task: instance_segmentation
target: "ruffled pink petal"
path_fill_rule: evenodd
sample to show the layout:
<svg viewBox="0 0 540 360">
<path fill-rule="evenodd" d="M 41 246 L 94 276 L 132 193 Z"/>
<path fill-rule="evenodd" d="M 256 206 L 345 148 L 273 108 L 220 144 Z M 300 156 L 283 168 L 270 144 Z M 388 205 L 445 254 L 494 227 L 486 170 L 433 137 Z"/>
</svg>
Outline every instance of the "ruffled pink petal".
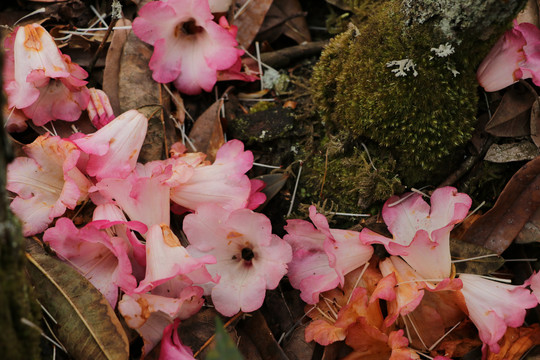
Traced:
<svg viewBox="0 0 540 360">
<path fill-rule="evenodd" d="M 249 179 L 245 174 L 252 166 L 253 162 L 253 154 L 249 151 L 244 151 L 244 147 L 243 143 L 237 140 L 231 140 L 225 144 L 218 150 L 215 161 L 212 165 L 194 167 L 192 176 L 186 180 L 183 179 L 175 183 L 170 180 L 171 190 L 171 200 L 177 204 L 189 209 L 196 210 L 203 204 L 213 203 L 230 210 L 247 207 L 251 192 L 251 183 Z M 177 165 L 175 165 L 172 171 L 177 172 Z"/>
<path fill-rule="evenodd" d="M 538 303 L 538 299 L 527 289 L 522 286 L 516 286 L 489 280 L 478 275 L 466 274 L 461 274 L 459 277 L 464 285 L 461 291 L 465 300 L 470 319 L 478 329 L 480 338 L 484 344 L 483 353 L 487 346 L 492 353 L 499 353 L 500 347 L 497 342 L 504 336 L 507 326 L 514 327 L 518 327 L 522 325 L 524 321 L 527 309 L 535 307 Z"/>
<path fill-rule="evenodd" d="M 214 256 L 205 256 L 201 258 L 193 258 L 180 243 L 179 239 L 175 236 L 167 225 L 162 224 L 151 226 L 146 237 L 146 256 L 147 262 L 145 278 L 134 292 L 139 293 L 146 292 L 178 275 L 187 274 L 200 268 L 204 268 L 205 264 L 211 264 L 216 262 Z M 212 281 L 212 277 L 206 272 L 207 275 L 204 282 L 208 282 Z"/>
<path fill-rule="evenodd" d="M 170 188 L 165 184 L 164 180 L 170 176 L 170 167 L 156 166 L 162 162 L 153 162 L 144 165 L 140 164 L 136 164 L 136 170 L 128 175 L 125 179 L 113 178 L 106 178 L 97 183 L 92 190 L 96 190 L 109 201 L 113 201 L 128 215 L 131 220 L 139 221 L 149 227 L 156 224 L 163 224 L 170 225 Z M 154 169 L 154 173 L 148 174 L 148 168 Z"/>
<path fill-rule="evenodd" d="M 90 223 L 80 230 L 76 228 L 71 220 L 67 218 L 59 218 L 54 227 L 46 230 L 42 239 L 51 246 L 59 256 L 67 261 L 72 265 L 94 285 L 107 299 L 114 309 L 118 295 L 118 287 L 130 292 L 136 287 L 136 281 L 132 274 L 131 264 L 127 255 L 127 245 L 121 238 L 111 237 L 105 232 L 97 229 Z"/>
<path fill-rule="evenodd" d="M 198 312 L 204 303 L 202 296 L 203 291 L 201 288 L 192 286 L 184 289 L 180 297 L 176 298 L 170 298 L 162 296 L 149 294 L 124 294 L 121 301 L 118 304 L 118 308 L 130 328 L 134 329 L 142 336 L 144 343 L 143 350 L 143 354 L 148 354 L 162 338 L 164 329 L 176 319 L 184 320 Z"/>
<path fill-rule="evenodd" d="M 19 195 L 12 203 L 11 207 L 15 214 L 23 221 L 23 235 L 29 236 L 43 231 L 54 218 L 62 215 L 67 208 L 72 209 L 87 197 L 88 189 L 91 185 L 90 181 L 80 172 L 76 166 L 80 153 L 71 142 L 47 135 L 39 137 L 32 143 L 23 148 L 30 158 L 18 158 L 8 165 L 7 184 L 7 189 Z"/>
<path fill-rule="evenodd" d="M 191 244 L 187 250 L 195 256 L 205 254 L 213 255 L 217 260 L 216 264 L 207 265 L 207 269 L 212 276 L 219 275 L 219 283 L 211 288 L 212 299 L 217 311 L 227 316 L 232 316 L 241 310 L 247 312 L 256 310 L 261 306 L 264 299 L 266 289 L 274 289 L 287 271 L 287 263 L 291 260 L 292 254 L 290 246 L 283 240 L 271 233 L 271 223 L 264 215 L 256 213 L 248 209 L 241 209 L 230 212 L 215 205 L 209 204 L 198 207 L 197 213 L 188 215 L 184 220 L 184 230 Z"/>
<path fill-rule="evenodd" d="M 254 179 L 250 179 L 251 186 L 250 195 L 246 208 L 253 210 L 257 209 L 258 207 L 266 201 L 266 195 L 260 191 L 267 185 L 262 180 Z"/>
<path fill-rule="evenodd" d="M 98 180 L 109 177 L 114 178 L 126 178 L 135 167 L 140 150 L 145 138 L 148 124 L 147 118 L 142 114 L 135 110 L 129 110 L 119 116 L 96 132 L 72 141 L 84 152 L 90 155 L 87 165 L 86 170 L 89 175 L 97 177 Z"/>
<path fill-rule="evenodd" d="M 530 286 L 532 293 L 538 299 L 536 300 L 540 302 L 540 272 L 535 272 L 524 284 L 524 286 Z"/>
<path fill-rule="evenodd" d="M 167 326 L 164 330 L 162 340 L 161 340 L 159 360 L 195 360 L 192 350 L 187 346 L 183 345 L 179 337 L 178 332 L 178 327 L 180 323 L 180 319 L 176 319 L 173 323 Z"/>
</svg>

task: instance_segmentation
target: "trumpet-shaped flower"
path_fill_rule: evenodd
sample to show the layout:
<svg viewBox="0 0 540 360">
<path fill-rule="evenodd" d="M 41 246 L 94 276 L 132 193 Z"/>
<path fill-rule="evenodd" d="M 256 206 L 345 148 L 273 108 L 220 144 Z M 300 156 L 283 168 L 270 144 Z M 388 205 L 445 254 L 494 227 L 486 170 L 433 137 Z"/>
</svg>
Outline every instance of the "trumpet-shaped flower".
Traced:
<svg viewBox="0 0 540 360">
<path fill-rule="evenodd" d="M 72 265 L 94 285 L 107 299 L 114 309 L 118 296 L 118 288 L 131 292 L 136 286 L 136 280 L 132 273 L 132 269 L 128 254 L 128 245 L 122 238 L 109 236 L 105 231 L 99 230 L 102 224 L 100 220 L 96 223 L 92 222 L 78 230 L 69 218 L 59 218 L 54 227 L 46 230 L 42 239 L 51 246 L 61 258 L 67 261 Z"/>
<path fill-rule="evenodd" d="M 163 224 L 170 225 L 170 187 L 164 182 L 171 177 L 171 166 L 165 166 L 165 162 L 155 161 L 145 164 L 137 163 L 134 171 L 129 174 L 125 179 L 119 178 L 105 178 L 97 183 L 90 191 L 98 191 L 100 195 L 108 201 L 114 201 L 127 215 L 132 220 L 140 221 L 149 227 L 156 225 Z M 93 192 L 91 196 L 93 200 L 97 193 Z"/>
<path fill-rule="evenodd" d="M 531 78 L 536 85 L 540 85 L 540 30 L 534 25 L 530 23 L 524 23 L 518 24 L 516 22 L 513 28 L 509 30 L 500 38 L 480 65 L 477 71 L 477 78 L 479 83 L 488 92 L 500 90 L 512 84 L 520 79 L 524 79 Z"/>
<path fill-rule="evenodd" d="M 19 27 L 5 40 L 4 47 L 6 51 L 6 62 L 4 69 L 5 90 L 8 95 L 8 107 L 19 109 L 38 126 L 43 125 L 52 120 L 74 121 L 78 119 L 82 111 L 86 108 L 89 101 L 89 94 L 84 79 L 88 74 L 79 66 L 71 62 L 69 56 L 63 55 L 57 47 L 53 39 L 43 27 L 37 24 L 31 24 Z"/>
<path fill-rule="evenodd" d="M 179 91 L 189 94 L 198 94 L 202 89 L 210 92 L 216 81 L 216 72 L 231 67 L 244 52 L 235 48 L 237 43 L 233 35 L 225 28 L 214 22 L 207 0 L 163 0 L 148 3 L 139 10 L 139 16 L 133 21 L 133 31 L 142 40 L 154 46 L 154 52 L 148 66 L 153 72 L 153 79 L 162 83 L 173 82 Z"/>
<path fill-rule="evenodd" d="M 420 194 L 414 193 L 405 194 L 401 198 L 396 196 L 390 198 L 384 205 L 382 212 L 383 218 L 393 236 L 391 240 L 366 228 L 362 229 L 360 237 L 365 244 L 382 243 L 391 255 L 399 255 L 424 278 L 429 279 L 436 278 L 440 279 L 449 278 L 451 271 L 451 261 L 449 244 L 450 232 L 455 224 L 461 221 L 466 215 L 472 202 L 469 196 L 462 193 L 458 193 L 456 189 L 451 187 L 435 189 L 431 197 L 431 208 L 422 198 Z"/>
<path fill-rule="evenodd" d="M 171 186 L 171 201 L 188 209 L 196 210 L 203 204 L 216 204 L 228 210 L 232 210 L 247 207 L 254 196 L 251 192 L 252 186 L 250 180 L 245 174 L 253 166 L 253 154 L 249 151 L 244 151 L 244 146 L 242 142 L 237 140 L 231 140 L 222 146 L 217 152 L 215 162 L 211 165 L 204 165 L 200 157 L 195 158 L 189 154 L 177 158 L 173 166 L 173 177 L 166 182 Z"/>
<path fill-rule="evenodd" d="M 498 353 L 500 349 L 498 342 L 505 334 L 507 327 L 518 327 L 522 325 L 524 321 L 527 309 L 535 307 L 538 303 L 536 297 L 527 289 L 523 286 L 516 286 L 489 280 L 478 275 L 466 274 L 461 274 L 459 277 L 463 284 L 462 292 L 470 318 L 477 328 L 479 332 L 479 336 L 483 343 L 483 353 L 485 359 L 487 348 L 494 353 Z"/>
<path fill-rule="evenodd" d="M 289 244 L 277 236 L 271 233 L 272 227 L 269 219 L 265 216 L 247 209 L 240 209 L 230 212 L 214 204 L 200 205 L 195 214 L 187 215 L 184 220 L 184 230 L 191 244 L 187 249 L 190 254 L 197 257 L 209 254 L 216 258 L 217 263 L 207 265 L 207 269 L 212 276 L 219 277 L 219 282 L 206 287 L 207 291 L 211 294 L 216 310 L 226 316 L 232 316 L 239 311 L 250 312 L 258 309 L 263 303 L 265 296 L 266 289 L 275 289 L 287 271 L 287 263 L 292 259 L 292 252 Z"/>
<path fill-rule="evenodd" d="M 110 122 L 115 118 L 113 110 L 109 99 L 107 95 L 104 91 L 90 87 L 89 92 L 90 96 L 90 100 L 88 104 L 87 111 L 90 119 L 92 123 L 98 130 Z"/>
<path fill-rule="evenodd" d="M 335 229 L 330 229 L 327 220 L 323 215 L 316 212 L 315 206 L 311 206 L 309 210 L 309 216 L 315 226 L 305 220 L 288 220 L 285 229 L 288 233 L 284 238 L 293 248 L 293 259 L 289 266 L 288 277 L 293 287 L 301 290 L 301 298 L 310 305 L 318 302 L 320 293 L 335 288 L 339 285 L 344 286 L 344 276 L 348 273 L 366 263 L 372 256 L 374 250 L 371 246 L 362 244 L 358 232 Z"/>
<path fill-rule="evenodd" d="M 119 116 L 96 132 L 74 140 L 73 141 L 82 151 L 90 155 L 86 167 L 87 175 L 94 176 L 99 180 L 107 177 L 116 178 L 124 178 L 128 176 L 135 167 L 139 153 L 145 138 L 148 124 L 147 118 L 142 114 L 135 110 L 129 110 Z"/>
<path fill-rule="evenodd" d="M 44 231 L 54 218 L 63 215 L 67 208 L 72 209 L 87 198 L 89 188 L 91 183 L 80 170 L 76 167 L 80 152 L 73 143 L 59 138 L 46 135 L 39 137 L 32 143 L 24 147 L 24 150 L 29 157 L 18 157 L 8 166 L 7 175 L 7 189 L 19 195 L 12 202 L 10 206 L 13 212 L 21 219 L 23 228 L 23 235 L 28 236 Z"/>
<path fill-rule="evenodd" d="M 203 296 L 203 289 L 195 286 L 187 286 L 182 289 L 178 296 L 173 298 L 150 294 L 124 294 L 121 301 L 118 304 L 118 308 L 130 328 L 134 329 L 140 334 L 144 341 L 143 354 L 147 355 L 162 338 L 165 329 L 177 319 L 184 320 L 190 317 L 199 311 L 204 302 Z"/>
<path fill-rule="evenodd" d="M 203 278 L 204 283 L 212 281 L 212 278 L 203 266 L 217 262 L 213 256 L 205 256 L 201 258 L 195 258 L 189 254 L 187 250 L 181 245 L 179 240 L 167 225 L 163 224 L 157 224 L 150 227 L 147 235 L 146 250 L 147 265 L 145 278 L 134 292 L 141 293 L 149 291 L 155 287 L 179 275 L 185 275 L 199 269 L 207 276 Z"/>
</svg>

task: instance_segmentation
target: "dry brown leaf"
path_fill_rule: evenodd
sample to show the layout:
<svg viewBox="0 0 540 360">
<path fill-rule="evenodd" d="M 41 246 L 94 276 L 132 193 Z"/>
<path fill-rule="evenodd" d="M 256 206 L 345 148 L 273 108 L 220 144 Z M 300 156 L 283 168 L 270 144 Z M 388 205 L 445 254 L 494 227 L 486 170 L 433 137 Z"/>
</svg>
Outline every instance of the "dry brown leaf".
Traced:
<svg viewBox="0 0 540 360">
<path fill-rule="evenodd" d="M 540 104 L 539 99 L 536 99 L 532 106 L 530 120 L 530 133 L 531 138 L 537 147 L 540 147 Z"/>
<path fill-rule="evenodd" d="M 196 151 L 206 153 L 208 160 L 213 161 L 215 158 L 217 151 L 224 143 L 224 139 L 223 130 L 221 125 L 220 110 L 223 102 L 222 98 L 213 104 L 202 114 L 196 120 L 191 131 L 190 131 L 189 136 L 192 141 Z"/>
<path fill-rule="evenodd" d="M 487 124 L 485 130 L 489 133 L 495 136 L 506 137 L 510 137 L 525 136 L 530 134 L 530 110 L 537 97 L 528 90 L 521 87 L 513 86 L 504 95 L 493 116 Z"/>
<path fill-rule="evenodd" d="M 109 48 L 107 53 L 103 77 L 103 90 L 108 96 L 115 115 L 120 115 L 119 85 L 120 63 L 124 46 L 127 41 L 128 35 L 131 30 L 122 29 L 118 30 L 114 30 Z M 131 22 L 124 18 L 117 21 L 117 26 L 130 26 Z"/>
<path fill-rule="evenodd" d="M 477 220 L 465 233 L 462 240 L 479 245 L 491 250 L 499 255 L 509 246 L 519 233 L 527 222 L 540 206 L 540 157 L 538 157 L 523 166 L 510 180 L 501 193 L 493 208 Z"/>
<path fill-rule="evenodd" d="M 277 342 L 269 328 L 265 318 L 259 310 L 250 313 L 250 316 L 246 316 L 237 326 L 238 330 L 248 336 L 255 345 L 260 355 L 260 359 L 265 360 L 288 360 L 288 358 L 281 347 Z"/>
<path fill-rule="evenodd" d="M 536 323 L 528 327 L 513 328 L 508 327 L 506 332 L 502 339 L 498 342 L 501 346 L 500 352 L 496 354 L 488 352 L 487 360 L 518 360 L 532 347 L 536 345 L 540 345 L 540 325 Z"/>
<path fill-rule="evenodd" d="M 504 264 L 504 259 L 499 256 L 492 256 L 455 263 L 454 264 L 458 273 L 469 273 L 483 275 L 494 272 Z M 451 239 L 450 247 L 453 260 L 464 260 L 486 255 L 496 255 L 491 251 L 481 246 L 467 242 L 454 239 Z"/>
<path fill-rule="evenodd" d="M 239 9 L 242 9 L 242 6 L 248 3 L 243 10 L 232 22 L 232 24 L 237 26 L 239 30 L 237 34 L 237 40 L 239 45 L 247 49 L 250 45 L 257 34 L 273 1 L 274 0 L 244 0 L 242 1 L 238 1 Z"/>
<path fill-rule="evenodd" d="M 294 40 L 299 44 L 311 41 L 311 36 L 307 24 L 303 10 L 298 0 L 275 0 L 269 10 L 256 38 L 260 41 L 264 41 L 273 42 L 282 34 Z"/>
</svg>

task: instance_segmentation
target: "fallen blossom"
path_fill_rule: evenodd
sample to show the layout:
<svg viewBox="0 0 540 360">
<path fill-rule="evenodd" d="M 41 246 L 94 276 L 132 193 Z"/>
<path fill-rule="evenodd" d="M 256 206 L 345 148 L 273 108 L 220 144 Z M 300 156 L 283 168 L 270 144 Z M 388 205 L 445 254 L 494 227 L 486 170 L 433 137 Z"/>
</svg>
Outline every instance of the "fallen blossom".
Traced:
<svg viewBox="0 0 540 360">
<path fill-rule="evenodd" d="M 206 291 L 211 294 L 214 305 L 217 311 L 226 316 L 232 316 L 239 311 L 250 312 L 259 309 L 264 301 L 266 290 L 276 288 L 280 280 L 287 272 L 287 263 L 292 259 L 292 253 L 290 245 L 276 235 L 271 233 L 272 227 L 269 219 L 262 214 L 256 213 L 248 209 L 239 209 L 231 212 L 213 204 L 201 205 L 195 214 L 187 215 L 184 220 L 184 231 L 191 245 L 187 249 L 189 253 L 196 257 L 207 255 L 213 255 L 218 262 L 206 266 L 210 274 L 214 277 L 219 277 L 219 282 L 206 287 Z"/>
<path fill-rule="evenodd" d="M 201 258 L 195 258 L 189 254 L 187 250 L 181 245 L 179 240 L 168 226 L 164 224 L 157 224 L 150 227 L 146 239 L 146 256 L 147 262 L 145 279 L 141 281 L 138 288 L 133 291 L 136 293 L 141 293 L 149 291 L 155 287 L 179 275 L 185 275 L 199 269 L 204 271 L 205 276 L 202 281 L 209 282 L 213 280 L 204 267 L 207 264 L 215 263 L 216 259 L 212 256 L 205 256 Z"/>
<path fill-rule="evenodd" d="M 19 195 L 9 204 L 12 210 L 22 222 L 23 236 L 30 236 L 44 231 L 55 218 L 63 215 L 66 209 L 73 209 L 86 199 L 91 183 L 76 166 L 81 153 L 74 144 L 69 141 L 47 135 L 37 137 L 35 141 L 23 148 L 28 157 L 19 157 L 9 164 L 7 170 L 7 189 Z"/>
<path fill-rule="evenodd" d="M 148 124 L 147 118 L 142 114 L 135 110 L 129 110 L 115 118 L 115 119 L 94 133 L 72 140 L 83 152 L 90 155 L 86 167 L 87 175 L 94 176 L 99 180 L 107 177 L 118 178 L 124 178 L 128 176 L 135 167 L 139 153 L 145 138 Z"/>
<path fill-rule="evenodd" d="M 343 358 L 345 360 L 377 360 L 381 359 L 398 360 L 416 360 L 421 358 L 417 352 L 409 347 L 409 341 L 404 335 L 404 330 L 402 329 L 396 331 L 392 331 L 388 334 L 379 330 L 367 327 L 361 321 L 351 327 L 345 343 L 354 349 L 350 354 Z"/>
<path fill-rule="evenodd" d="M 113 202 L 121 208 L 127 215 L 132 220 L 140 221 L 149 227 L 156 225 L 163 224 L 170 225 L 170 187 L 165 183 L 171 176 L 171 166 L 166 166 L 166 163 L 161 161 L 154 161 L 143 165 L 144 164 L 137 163 L 134 170 L 125 178 L 107 177 L 98 182 L 94 187 L 90 189 L 92 199 L 96 202 L 102 201 Z M 99 199 L 95 196 L 100 196 L 106 200 Z"/>
<path fill-rule="evenodd" d="M 178 327 L 180 323 L 180 319 L 175 319 L 175 321 L 164 329 L 162 340 L 161 340 L 159 360 L 195 360 L 192 350 L 187 346 L 183 345 L 179 337 L 178 332 Z"/>
<path fill-rule="evenodd" d="M 91 88 L 89 89 L 90 99 L 87 108 L 88 115 L 92 123 L 98 130 L 110 122 L 115 118 L 113 110 L 108 97 L 106 93 L 102 90 Z"/>
<path fill-rule="evenodd" d="M 216 204 L 228 210 L 233 210 L 246 207 L 253 201 L 252 184 L 245 173 L 253 166 L 253 154 L 249 151 L 244 151 L 244 144 L 238 140 L 231 140 L 222 146 L 217 152 L 215 161 L 210 165 L 205 165 L 200 157 L 193 155 L 179 156 L 173 166 L 173 177 L 166 182 L 171 188 L 171 201 L 187 209 L 196 210 L 202 205 L 211 203 Z M 256 199 L 259 204 L 260 199 Z"/>
<path fill-rule="evenodd" d="M 540 303 L 540 272 L 536 272 L 531 275 L 531 276 L 524 284 L 525 286 L 529 286 L 532 292 L 532 293 L 537 299 Z"/>
<path fill-rule="evenodd" d="M 105 231 L 100 230 L 100 222 L 95 223 L 91 222 L 82 228 L 78 230 L 69 218 L 59 218 L 54 227 L 46 230 L 43 236 L 43 241 L 49 244 L 59 257 L 67 261 L 92 283 L 106 298 L 114 309 L 118 296 L 118 288 L 128 292 L 134 291 L 136 285 L 136 280 L 132 274 L 132 269 L 128 254 L 128 246 L 122 238 L 109 236 Z"/>
<path fill-rule="evenodd" d="M 124 294 L 121 301 L 118 304 L 118 309 L 124 318 L 128 326 L 139 333 L 143 339 L 143 354 L 146 355 L 158 344 L 162 337 L 167 326 L 173 324 L 176 319 L 184 320 L 192 316 L 198 312 L 204 303 L 203 295 L 203 291 L 200 287 L 192 286 L 183 288 L 179 296 L 173 298 L 150 294 Z"/>
<path fill-rule="evenodd" d="M 213 21 L 213 17 L 207 0 L 163 0 L 148 3 L 139 10 L 138 16 L 133 23 L 133 31 L 142 40 L 154 46 L 154 52 L 149 63 L 153 79 L 161 83 L 174 82 L 175 87 L 182 92 L 190 95 L 197 94 L 204 90 L 210 92 L 217 80 L 216 71 L 230 68 L 244 52 L 234 47 L 238 45 L 234 37 L 229 31 Z"/>
<path fill-rule="evenodd" d="M 535 307 L 538 303 L 536 297 L 527 289 L 523 286 L 519 286 L 504 284 L 500 282 L 489 280 L 479 275 L 467 274 L 461 274 L 459 277 L 463 284 L 462 292 L 470 318 L 477 328 L 479 332 L 479 336 L 483 343 L 482 351 L 485 358 L 487 349 L 494 353 L 498 353 L 500 348 L 498 341 L 502 338 L 506 331 L 507 327 L 518 327 L 522 325 L 524 321 L 527 309 Z"/>
<path fill-rule="evenodd" d="M 7 104 L 4 104 L 3 109 L 3 117 L 5 122 L 5 126 L 6 130 L 10 133 L 17 132 L 21 132 L 27 129 L 28 125 L 27 124 L 28 118 L 21 110 L 14 107 L 8 108 Z"/>
<path fill-rule="evenodd" d="M 293 258 L 289 266 L 288 278 L 292 286 L 300 290 L 302 299 L 309 304 L 314 304 L 318 302 L 320 293 L 344 285 L 344 275 L 365 264 L 371 257 L 373 253 L 373 248 L 360 242 L 359 232 L 329 228 L 328 222 L 324 215 L 317 213 L 315 206 L 310 206 L 309 211 L 310 218 L 315 226 L 305 220 L 288 220 L 285 229 L 288 234 L 283 237 L 293 248 Z"/>
<path fill-rule="evenodd" d="M 79 65 L 72 63 L 70 57 L 61 53 L 50 34 L 39 24 L 29 24 L 24 26 L 17 27 L 15 31 L 6 38 L 4 45 L 6 52 L 6 61 L 3 72 L 4 76 L 4 88 L 8 96 L 8 107 L 22 110 L 26 116 L 32 120 L 36 126 L 41 126 L 53 120 L 76 121 L 80 116 L 82 111 L 86 108 L 89 101 L 89 93 L 84 80 L 88 75 Z"/>
<path fill-rule="evenodd" d="M 425 279 L 440 279 L 449 278 L 451 271 L 450 242 L 450 232 L 456 223 L 464 219 L 472 203 L 470 197 L 463 193 L 458 193 L 456 189 L 451 187 L 444 187 L 435 190 L 431 197 L 431 207 L 423 200 L 421 195 L 417 193 L 411 193 L 405 194 L 400 197 L 394 196 L 387 200 L 382 211 L 382 216 L 389 230 L 394 235 L 392 239 L 380 235 L 366 228 L 362 229 L 360 236 L 363 242 L 367 244 L 378 243 L 383 244 L 388 252 L 393 255 L 399 255 Z"/>
<path fill-rule="evenodd" d="M 524 23 L 518 24 L 514 21 L 514 27 L 506 32 L 493 47 L 480 65 L 477 71 L 477 77 L 479 84 L 483 87 L 485 91 L 492 92 L 502 89 L 514 83 L 520 79 L 526 79 L 531 78 L 536 85 L 540 85 L 540 30 L 534 24 L 528 23 Z"/>
</svg>

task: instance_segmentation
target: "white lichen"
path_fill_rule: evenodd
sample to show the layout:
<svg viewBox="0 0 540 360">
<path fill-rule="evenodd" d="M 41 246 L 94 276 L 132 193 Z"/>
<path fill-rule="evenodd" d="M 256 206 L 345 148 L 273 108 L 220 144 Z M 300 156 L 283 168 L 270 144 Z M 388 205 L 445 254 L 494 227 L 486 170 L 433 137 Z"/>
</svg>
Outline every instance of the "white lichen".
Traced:
<svg viewBox="0 0 540 360">
<path fill-rule="evenodd" d="M 449 43 L 444 44 L 440 44 L 438 48 L 431 48 L 430 51 L 435 53 L 435 55 L 442 58 L 443 57 L 447 57 L 454 53 L 455 51 L 454 47 Z"/>
<path fill-rule="evenodd" d="M 394 73 L 396 77 L 403 77 L 408 75 L 408 72 L 413 71 L 413 76 L 417 77 L 418 73 L 415 68 L 416 64 L 410 59 L 404 59 L 400 60 L 394 60 L 387 63 L 386 64 L 387 67 L 391 67 L 398 66 L 398 68 L 393 69 L 390 71 Z"/>
</svg>

